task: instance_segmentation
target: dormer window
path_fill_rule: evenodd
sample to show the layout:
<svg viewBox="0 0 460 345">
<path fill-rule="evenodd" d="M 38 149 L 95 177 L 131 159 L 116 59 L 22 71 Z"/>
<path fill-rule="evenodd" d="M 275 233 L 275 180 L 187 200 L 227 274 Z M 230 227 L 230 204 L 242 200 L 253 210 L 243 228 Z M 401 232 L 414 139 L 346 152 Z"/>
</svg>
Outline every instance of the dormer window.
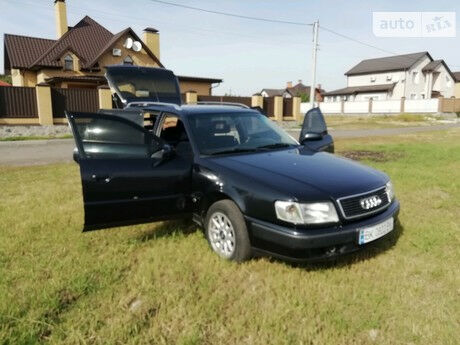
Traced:
<svg viewBox="0 0 460 345">
<path fill-rule="evenodd" d="M 128 57 L 127 55 L 123 61 L 123 64 L 128 65 L 134 65 L 134 62 L 132 58 L 128 55 Z"/>
<path fill-rule="evenodd" d="M 392 75 L 387 75 L 386 79 L 387 81 L 391 81 L 392 79 Z"/>
<path fill-rule="evenodd" d="M 64 57 L 64 70 L 69 71 L 73 71 L 74 69 L 74 64 L 73 57 L 69 54 Z"/>
<path fill-rule="evenodd" d="M 376 81 L 376 77 L 375 76 L 371 76 L 370 79 L 371 82 L 375 82 Z"/>
</svg>

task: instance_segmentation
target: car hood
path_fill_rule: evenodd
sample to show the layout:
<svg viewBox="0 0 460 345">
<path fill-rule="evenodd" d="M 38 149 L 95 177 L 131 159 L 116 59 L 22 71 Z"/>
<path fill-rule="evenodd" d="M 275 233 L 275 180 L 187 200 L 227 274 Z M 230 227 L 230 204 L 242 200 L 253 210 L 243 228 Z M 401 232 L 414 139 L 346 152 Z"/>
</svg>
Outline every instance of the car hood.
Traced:
<svg viewBox="0 0 460 345">
<path fill-rule="evenodd" d="M 385 174 L 376 170 L 353 161 L 323 152 L 315 152 L 305 149 L 290 149 L 255 153 L 216 157 L 212 159 L 215 163 L 233 171 L 237 170 L 241 174 L 246 174 L 252 179 L 256 178 L 266 184 L 276 185 L 277 189 L 284 188 L 290 192 L 289 184 L 295 185 L 295 196 L 300 199 L 309 199 L 308 192 L 312 188 L 329 196 L 335 198 L 366 192 L 384 186 L 388 179 Z M 298 190 L 299 183 L 308 188 Z"/>
</svg>

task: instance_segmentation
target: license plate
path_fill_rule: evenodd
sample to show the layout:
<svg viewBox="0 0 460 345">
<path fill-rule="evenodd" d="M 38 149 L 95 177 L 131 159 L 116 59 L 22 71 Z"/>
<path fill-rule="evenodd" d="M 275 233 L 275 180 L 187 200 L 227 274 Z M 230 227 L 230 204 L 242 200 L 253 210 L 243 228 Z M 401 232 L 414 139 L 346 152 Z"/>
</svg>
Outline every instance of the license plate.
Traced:
<svg viewBox="0 0 460 345">
<path fill-rule="evenodd" d="M 394 226 L 394 221 L 393 216 L 383 222 L 375 225 L 364 228 L 359 229 L 359 240 L 358 240 L 360 245 L 373 241 L 385 235 L 393 230 Z"/>
</svg>

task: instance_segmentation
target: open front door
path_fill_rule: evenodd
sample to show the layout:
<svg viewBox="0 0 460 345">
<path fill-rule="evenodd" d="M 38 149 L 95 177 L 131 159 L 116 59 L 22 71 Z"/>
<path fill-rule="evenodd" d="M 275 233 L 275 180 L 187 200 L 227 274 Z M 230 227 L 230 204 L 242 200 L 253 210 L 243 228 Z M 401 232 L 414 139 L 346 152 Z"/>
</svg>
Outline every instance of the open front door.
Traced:
<svg viewBox="0 0 460 345">
<path fill-rule="evenodd" d="M 323 114 L 319 108 L 313 108 L 306 113 L 299 138 L 299 142 L 303 145 L 307 147 L 312 150 L 319 151 L 325 151 L 333 153 L 334 151 L 334 145 L 332 137 L 328 133 L 327 126 Z"/>
<path fill-rule="evenodd" d="M 169 151 L 164 155 L 165 148 L 161 140 L 134 122 L 112 115 L 74 113 L 66 115 L 71 126 L 78 151 L 78 162 L 80 167 L 85 215 L 84 231 L 100 229 L 116 226 L 142 223 L 178 217 L 189 212 L 188 198 L 191 182 L 191 163 Z"/>
</svg>

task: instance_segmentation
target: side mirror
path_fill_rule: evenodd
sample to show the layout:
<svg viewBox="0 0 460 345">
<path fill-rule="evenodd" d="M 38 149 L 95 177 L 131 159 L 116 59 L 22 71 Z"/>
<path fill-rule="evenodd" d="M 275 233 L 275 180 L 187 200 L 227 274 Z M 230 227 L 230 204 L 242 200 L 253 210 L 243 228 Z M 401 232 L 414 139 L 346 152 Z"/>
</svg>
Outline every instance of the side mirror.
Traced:
<svg viewBox="0 0 460 345">
<path fill-rule="evenodd" d="M 323 134 L 319 133 L 308 132 L 304 134 L 302 142 L 303 141 L 308 141 L 321 140 L 323 138 Z"/>
<path fill-rule="evenodd" d="M 155 160 L 154 165 L 155 166 L 157 166 L 173 157 L 175 153 L 173 148 L 168 144 L 164 144 L 161 149 L 155 152 L 151 155 L 151 158 Z"/>
<path fill-rule="evenodd" d="M 302 126 L 299 141 L 301 143 L 305 141 L 319 140 L 323 139 L 324 136 L 328 134 L 327 130 L 327 126 L 323 114 L 319 108 L 313 108 L 306 113 Z"/>
</svg>

